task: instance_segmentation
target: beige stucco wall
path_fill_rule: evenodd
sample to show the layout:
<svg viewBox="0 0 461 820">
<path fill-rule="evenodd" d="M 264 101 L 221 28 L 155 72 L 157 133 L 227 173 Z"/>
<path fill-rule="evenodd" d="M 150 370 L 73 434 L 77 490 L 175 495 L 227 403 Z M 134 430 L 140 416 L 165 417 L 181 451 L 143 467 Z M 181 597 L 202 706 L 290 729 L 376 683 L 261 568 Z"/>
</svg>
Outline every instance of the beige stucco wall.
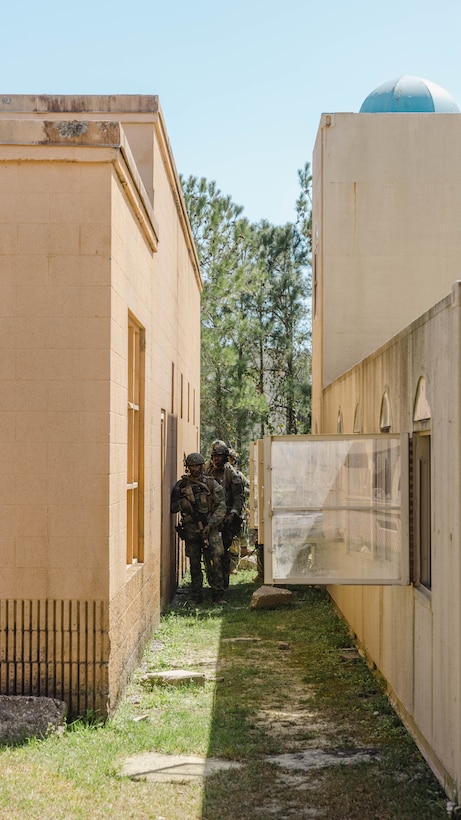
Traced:
<svg viewBox="0 0 461 820">
<path fill-rule="evenodd" d="M 0 557 L 0 637 L 2 690 L 67 696 L 71 710 L 113 707 L 176 584 L 177 549 L 167 503 L 173 482 L 182 468 L 182 452 L 197 449 L 200 415 L 200 272 L 171 151 L 157 97 L 3 97 L 0 106 L 0 448 L 4 468 L 0 481 Z M 126 534 L 128 321 L 129 313 L 145 329 L 144 508 L 144 562 L 126 567 Z M 22 635 L 29 631 L 48 637 L 41 657 L 24 656 L 24 647 L 7 639 L 13 629 Z M 45 678 L 20 671 L 20 663 L 47 667 Z M 87 679 L 72 680 L 71 665 L 87 668 Z"/>
<path fill-rule="evenodd" d="M 79 165 L 67 161 L 51 163 L 51 174 L 46 163 L 32 160 L 25 162 L 0 162 L 1 257 L 0 341 L 2 366 L 2 514 L 0 596 L 20 598 L 51 597 L 107 597 L 108 574 L 100 571 L 107 561 L 108 518 L 100 513 L 108 498 L 109 379 L 108 344 L 110 329 L 110 270 L 109 253 L 110 215 L 103 166 Z M 107 253 L 94 255 L 93 248 L 97 230 L 106 237 Z"/>
<path fill-rule="evenodd" d="M 313 432 L 322 432 L 322 420 L 319 416 L 319 397 L 321 389 L 374 350 L 443 297 L 460 273 L 461 239 L 458 224 L 461 202 L 461 114 L 368 114 L 334 113 L 322 115 L 313 155 L 313 223 L 314 245 L 317 255 L 317 313 L 313 322 L 313 346 L 315 353 L 313 364 Z"/>
<path fill-rule="evenodd" d="M 461 780 L 461 754 L 460 749 L 461 717 L 459 699 L 461 688 L 461 609 L 459 591 L 461 582 L 460 471 L 461 414 L 460 385 L 461 283 L 456 282 L 448 296 L 391 340 L 327 387 L 322 393 L 322 412 L 326 433 L 336 432 L 338 406 L 342 409 L 345 433 L 351 433 L 357 402 L 362 407 L 363 433 L 379 433 L 381 401 L 386 389 L 390 398 L 393 422 L 391 432 L 407 432 L 412 436 L 420 430 L 430 430 L 432 459 L 432 586 L 430 592 L 416 585 L 401 587 L 331 587 L 330 593 L 368 655 L 386 679 L 392 696 L 423 751 L 450 793 L 456 794 Z M 413 409 L 420 376 L 425 378 L 432 420 L 413 422 Z"/>
<path fill-rule="evenodd" d="M 132 214 L 126 207 L 123 188 L 116 174 L 112 174 L 112 353 L 115 371 L 122 365 L 122 375 L 126 369 L 127 344 L 126 340 L 127 306 L 137 321 L 146 328 L 145 375 L 146 379 L 144 564 L 127 569 L 125 560 L 126 542 L 125 518 L 126 446 L 126 385 L 113 384 L 111 455 L 111 479 L 115 503 L 111 504 L 110 563 L 110 594 L 113 631 L 119 651 L 113 651 L 111 665 L 114 682 L 126 682 L 126 655 L 134 655 L 128 668 L 133 668 L 139 657 L 135 636 L 142 627 L 144 644 L 152 630 L 152 611 L 157 621 L 161 607 L 169 601 L 175 585 L 174 523 L 169 513 L 169 500 L 172 484 L 183 470 L 182 453 L 197 449 L 200 414 L 200 290 L 188 247 L 178 222 L 176 197 L 166 170 L 159 141 L 154 134 L 153 153 L 155 214 L 159 241 L 154 255 Z M 161 412 L 165 412 L 165 435 L 172 438 L 171 447 L 166 440 L 162 456 Z M 183 395 L 181 403 L 181 380 Z"/>
</svg>

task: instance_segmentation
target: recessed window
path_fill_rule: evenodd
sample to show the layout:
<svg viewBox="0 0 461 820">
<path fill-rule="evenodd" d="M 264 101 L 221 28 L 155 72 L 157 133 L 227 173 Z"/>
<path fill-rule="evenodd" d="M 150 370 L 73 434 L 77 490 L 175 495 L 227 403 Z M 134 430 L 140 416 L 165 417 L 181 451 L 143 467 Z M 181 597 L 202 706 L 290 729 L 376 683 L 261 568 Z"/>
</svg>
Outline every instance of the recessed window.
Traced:
<svg viewBox="0 0 461 820">
<path fill-rule="evenodd" d="M 318 225 L 316 222 L 314 233 L 314 244 L 312 256 L 312 312 L 315 319 L 318 313 L 318 259 L 319 237 L 319 230 Z"/>
<path fill-rule="evenodd" d="M 391 412 L 391 408 L 389 396 L 387 390 L 386 391 L 383 396 L 381 405 L 380 420 L 380 431 L 384 433 L 386 432 L 390 432 L 392 424 Z"/>
<path fill-rule="evenodd" d="M 416 393 L 414 406 L 413 421 L 425 421 L 431 418 L 431 410 L 427 394 L 427 385 L 425 377 L 420 377 L 417 388 Z"/>
<path fill-rule="evenodd" d="M 343 417 L 341 408 L 339 408 L 337 418 L 337 433 L 341 435 L 344 431 L 343 426 Z"/>
<path fill-rule="evenodd" d="M 127 425 L 128 429 L 127 440 L 127 536 L 126 561 L 128 565 L 135 564 L 144 560 L 143 551 L 143 496 L 144 474 L 144 360 L 145 338 L 144 329 L 130 316 L 128 322 L 128 392 Z"/>
<path fill-rule="evenodd" d="M 427 434 L 415 435 L 413 439 L 413 491 L 414 539 L 415 579 L 416 583 L 430 590 L 431 586 L 431 571 L 432 565 L 431 542 L 431 437 Z"/>
<path fill-rule="evenodd" d="M 359 434 L 362 432 L 362 419 L 361 408 L 360 403 L 357 403 L 354 416 L 354 421 L 353 432 Z"/>
</svg>

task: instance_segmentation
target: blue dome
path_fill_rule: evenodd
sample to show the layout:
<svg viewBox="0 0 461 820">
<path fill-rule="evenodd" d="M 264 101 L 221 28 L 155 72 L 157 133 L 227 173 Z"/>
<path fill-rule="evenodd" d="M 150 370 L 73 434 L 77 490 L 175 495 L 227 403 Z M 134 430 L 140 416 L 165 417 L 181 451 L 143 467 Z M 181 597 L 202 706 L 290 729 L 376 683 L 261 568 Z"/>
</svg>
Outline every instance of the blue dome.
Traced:
<svg viewBox="0 0 461 820">
<path fill-rule="evenodd" d="M 360 113 L 425 113 L 429 112 L 440 113 L 461 113 L 459 107 L 445 89 L 427 80 L 411 75 L 405 75 L 399 78 L 389 81 L 378 87 L 367 96 L 360 109 Z"/>
</svg>

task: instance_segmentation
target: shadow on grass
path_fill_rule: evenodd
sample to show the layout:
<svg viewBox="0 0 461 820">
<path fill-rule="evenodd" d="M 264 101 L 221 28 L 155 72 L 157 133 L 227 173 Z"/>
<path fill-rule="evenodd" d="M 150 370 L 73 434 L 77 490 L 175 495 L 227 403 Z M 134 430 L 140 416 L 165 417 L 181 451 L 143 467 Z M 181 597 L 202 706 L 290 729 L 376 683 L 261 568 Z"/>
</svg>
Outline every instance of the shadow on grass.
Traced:
<svg viewBox="0 0 461 820">
<path fill-rule="evenodd" d="M 293 594 L 291 606 L 272 610 L 256 610 L 249 607 L 256 585 L 240 574 L 230 587 L 227 606 L 215 607 L 207 599 L 196 611 L 197 618 L 221 620 L 220 646 L 216 672 L 217 679 L 207 755 L 241 762 L 241 768 L 212 774 L 205 781 L 202 818 L 206 820 L 227 820 L 276 817 L 371 818 L 446 818 L 446 797 L 364 660 L 354 650 L 346 624 L 337 616 L 323 587 L 289 587 Z M 338 754 L 338 765 L 296 769 L 296 756 L 300 761 L 307 750 L 323 750 Z M 192 606 L 183 592 L 175 609 L 177 619 L 183 614 L 190 618 Z M 293 755 L 294 769 L 267 760 L 268 756 Z M 360 750 L 372 751 L 367 762 L 350 762 Z"/>
</svg>

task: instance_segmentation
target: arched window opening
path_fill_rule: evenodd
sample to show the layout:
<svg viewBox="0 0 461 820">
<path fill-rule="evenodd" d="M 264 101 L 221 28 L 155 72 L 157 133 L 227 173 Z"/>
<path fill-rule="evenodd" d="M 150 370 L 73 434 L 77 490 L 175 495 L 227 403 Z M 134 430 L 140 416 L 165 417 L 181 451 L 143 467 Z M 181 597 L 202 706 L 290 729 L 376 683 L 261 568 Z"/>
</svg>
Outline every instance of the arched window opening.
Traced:
<svg viewBox="0 0 461 820">
<path fill-rule="evenodd" d="M 418 382 L 416 392 L 414 405 L 413 420 L 415 422 L 431 419 L 431 409 L 428 397 L 428 388 L 426 380 L 422 375 Z"/>
<path fill-rule="evenodd" d="M 337 423 L 337 433 L 341 434 L 344 432 L 343 425 L 343 417 L 341 409 L 341 407 L 340 406 L 338 410 Z"/>
<path fill-rule="evenodd" d="M 390 432 L 392 425 L 391 409 L 389 397 L 387 390 L 386 390 L 383 396 L 381 405 L 380 420 L 380 431 L 384 433 L 386 432 Z"/>
<path fill-rule="evenodd" d="M 431 492 L 431 436 L 425 433 L 417 434 L 413 435 L 413 507 L 415 574 L 415 583 L 431 590 L 432 562 L 431 535 L 432 531 Z"/>
<path fill-rule="evenodd" d="M 362 433 L 362 419 L 361 408 L 360 403 L 357 403 L 354 416 L 354 420 L 353 433 Z"/>
</svg>

